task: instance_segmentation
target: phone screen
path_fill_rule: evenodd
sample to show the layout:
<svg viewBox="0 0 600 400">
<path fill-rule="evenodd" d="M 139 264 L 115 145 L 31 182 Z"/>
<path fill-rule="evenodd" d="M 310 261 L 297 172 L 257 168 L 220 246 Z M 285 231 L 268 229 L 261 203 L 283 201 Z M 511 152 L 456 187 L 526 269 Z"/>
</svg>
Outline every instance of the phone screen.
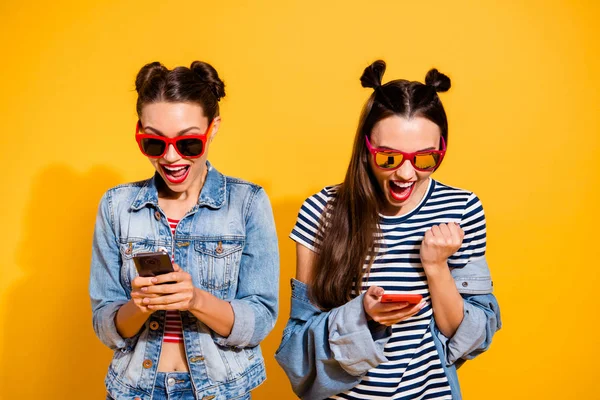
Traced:
<svg viewBox="0 0 600 400">
<path fill-rule="evenodd" d="M 175 271 L 168 254 L 164 252 L 153 252 L 151 253 L 139 253 L 133 256 L 134 262 L 139 275 L 143 277 L 152 277 Z"/>
</svg>

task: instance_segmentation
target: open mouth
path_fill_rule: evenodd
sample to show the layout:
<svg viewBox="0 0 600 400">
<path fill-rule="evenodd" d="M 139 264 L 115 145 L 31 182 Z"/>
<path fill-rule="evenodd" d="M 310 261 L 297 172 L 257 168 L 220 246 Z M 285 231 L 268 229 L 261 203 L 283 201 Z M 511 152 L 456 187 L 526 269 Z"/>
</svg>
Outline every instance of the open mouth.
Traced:
<svg viewBox="0 0 600 400">
<path fill-rule="evenodd" d="M 165 176 L 170 183 L 178 184 L 183 182 L 187 178 L 190 169 L 190 165 L 166 165 L 160 164 Z"/>
<path fill-rule="evenodd" d="M 390 180 L 390 194 L 393 199 L 397 201 L 404 201 L 408 199 L 412 193 L 416 182 L 404 182 L 394 181 Z"/>
</svg>

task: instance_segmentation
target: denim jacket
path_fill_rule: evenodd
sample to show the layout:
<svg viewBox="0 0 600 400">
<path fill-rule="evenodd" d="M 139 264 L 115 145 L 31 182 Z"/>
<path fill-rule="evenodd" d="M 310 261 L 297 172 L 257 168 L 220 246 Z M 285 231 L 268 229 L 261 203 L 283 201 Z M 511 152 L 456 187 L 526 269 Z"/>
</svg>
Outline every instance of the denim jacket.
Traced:
<svg viewBox="0 0 600 400">
<path fill-rule="evenodd" d="M 311 302 L 308 295 L 308 286 L 292 278 L 292 292 L 290 316 L 280 346 L 275 355 L 276 360 L 285 371 L 296 394 L 302 399 L 319 400 L 348 390 L 359 384 L 365 374 L 371 369 L 386 361 L 383 348 L 391 336 L 391 328 L 368 321 L 363 306 L 363 294 L 343 305 L 326 312 L 322 311 Z M 488 349 L 494 334 L 501 326 L 500 313 L 497 301 L 492 292 L 492 282 L 485 257 L 481 257 L 461 268 L 454 268 L 452 272 L 457 288 L 464 300 L 464 318 L 453 338 L 446 338 L 436 326 L 433 317 L 431 325 L 435 345 L 451 388 L 453 400 L 462 399 L 456 370 L 465 360 L 473 358 Z"/>
<path fill-rule="evenodd" d="M 116 330 L 115 317 L 118 309 L 130 300 L 131 282 L 138 274 L 131 258 L 137 253 L 166 249 L 180 267 L 191 274 L 195 286 L 231 303 L 235 319 L 229 337 L 223 337 L 214 332 L 189 312 L 181 312 L 184 344 L 194 390 L 198 399 L 232 399 L 245 395 L 266 379 L 265 368 L 259 344 L 273 328 L 278 310 L 279 259 L 277 239 L 271 206 L 266 194 L 260 186 L 222 175 L 207 162 L 208 173 L 197 203 L 181 220 L 172 236 L 166 216 L 159 206 L 156 177 L 145 181 L 118 186 L 106 192 L 100 203 L 95 228 L 89 289 L 93 312 L 93 327 L 100 340 L 115 351 L 105 382 L 108 391 L 114 399 L 151 399 L 162 345 L 165 323 L 165 311 L 154 312 L 134 337 L 123 339 Z"/>
</svg>

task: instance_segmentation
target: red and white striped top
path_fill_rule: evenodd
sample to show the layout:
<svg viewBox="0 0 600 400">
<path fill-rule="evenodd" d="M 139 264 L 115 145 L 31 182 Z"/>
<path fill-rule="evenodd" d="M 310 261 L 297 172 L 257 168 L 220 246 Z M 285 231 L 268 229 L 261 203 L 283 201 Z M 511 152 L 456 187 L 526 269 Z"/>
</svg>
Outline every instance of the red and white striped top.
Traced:
<svg viewBox="0 0 600 400">
<path fill-rule="evenodd" d="M 163 340 L 164 342 L 173 343 L 182 343 L 183 341 L 182 323 L 179 311 L 175 310 L 167 310 L 166 315 L 166 319 L 165 332 Z M 170 228 L 173 234 L 175 234 L 175 230 L 179 220 L 175 220 L 170 218 L 167 218 Z"/>
</svg>

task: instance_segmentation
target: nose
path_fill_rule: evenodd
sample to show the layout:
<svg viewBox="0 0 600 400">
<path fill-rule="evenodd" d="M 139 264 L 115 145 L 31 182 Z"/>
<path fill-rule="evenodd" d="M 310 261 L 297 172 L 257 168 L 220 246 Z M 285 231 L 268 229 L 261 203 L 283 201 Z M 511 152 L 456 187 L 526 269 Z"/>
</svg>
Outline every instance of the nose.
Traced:
<svg viewBox="0 0 600 400">
<path fill-rule="evenodd" d="M 407 159 L 405 159 L 397 170 L 395 170 L 394 175 L 397 178 L 401 180 L 407 181 L 412 180 L 416 173 L 416 171 L 413 166 L 411 162 Z"/>
<path fill-rule="evenodd" d="M 173 144 L 169 144 L 169 145 L 165 154 L 163 157 L 167 162 L 171 163 L 178 160 L 180 157 Z"/>
</svg>

